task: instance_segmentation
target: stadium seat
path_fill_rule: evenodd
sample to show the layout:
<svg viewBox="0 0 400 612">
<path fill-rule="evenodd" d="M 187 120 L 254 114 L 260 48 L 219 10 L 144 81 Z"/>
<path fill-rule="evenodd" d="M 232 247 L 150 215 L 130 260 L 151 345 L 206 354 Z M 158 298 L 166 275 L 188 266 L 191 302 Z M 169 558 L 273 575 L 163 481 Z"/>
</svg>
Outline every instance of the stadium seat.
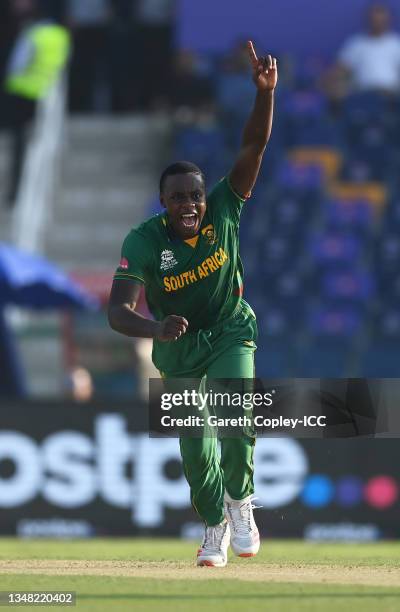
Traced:
<svg viewBox="0 0 400 612">
<path fill-rule="evenodd" d="M 375 252 L 375 267 L 377 279 L 382 287 L 386 287 L 394 282 L 400 271 L 400 237 L 392 231 L 383 234 L 377 241 Z"/>
<path fill-rule="evenodd" d="M 314 146 L 318 145 L 337 146 L 341 145 L 340 133 L 335 122 L 328 114 L 326 100 L 320 93 L 312 90 L 299 90 L 287 96 L 283 109 L 284 117 L 284 128 L 285 136 L 284 141 L 287 147 L 292 147 L 305 145 Z"/>
<path fill-rule="evenodd" d="M 317 164 L 299 164 L 286 159 L 277 170 L 277 182 L 285 190 L 293 193 L 309 193 L 318 192 L 322 189 L 324 178 L 324 174 L 322 168 Z"/>
<path fill-rule="evenodd" d="M 311 305 L 308 312 L 304 333 L 296 344 L 295 351 L 295 377 L 341 377 L 350 375 L 350 369 L 353 365 L 353 358 L 355 354 L 355 340 L 361 328 L 362 318 L 359 312 L 350 308 L 337 308 L 315 307 Z"/>
<path fill-rule="evenodd" d="M 288 156 L 288 159 L 295 164 L 318 166 L 322 169 L 324 177 L 326 181 L 332 181 L 336 179 L 342 163 L 342 155 L 339 149 L 326 146 L 301 146 L 290 149 Z"/>
<path fill-rule="evenodd" d="M 362 270 L 344 270 L 342 271 L 332 271 L 324 273 L 321 279 L 322 296 L 329 300 L 337 300 L 349 302 L 362 303 L 368 302 L 375 294 L 375 281 L 373 277 L 368 271 Z"/>
<path fill-rule="evenodd" d="M 217 103 L 220 110 L 220 118 L 225 137 L 225 142 L 229 148 L 237 150 L 240 144 L 244 125 L 248 115 L 249 110 L 252 106 L 254 99 L 254 86 L 247 74 L 239 73 L 223 73 L 218 77 L 217 84 Z"/>
<path fill-rule="evenodd" d="M 385 211 L 384 226 L 384 231 L 391 230 L 400 229 L 400 201 L 396 198 L 389 202 L 387 207 Z"/>
<path fill-rule="evenodd" d="M 262 262 L 262 269 L 263 273 L 261 277 L 269 278 L 289 268 L 295 259 L 296 249 L 299 246 L 291 238 L 284 235 L 275 235 L 272 229 L 271 234 L 266 236 L 260 248 L 260 262 Z"/>
<path fill-rule="evenodd" d="M 366 127 L 361 128 L 357 136 L 351 135 L 351 148 L 348 143 L 348 151 L 346 163 L 343 176 L 349 180 L 370 180 L 383 181 L 392 173 L 392 149 L 387 142 L 388 136 L 383 127 L 370 125 Z"/>
<path fill-rule="evenodd" d="M 350 127 L 358 128 L 369 124 L 372 122 L 386 122 L 390 112 L 390 102 L 387 96 L 377 91 L 364 91 L 353 93 L 347 97 L 343 105 L 342 114 L 345 124 Z"/>
<path fill-rule="evenodd" d="M 217 90 L 217 103 L 224 113 L 228 113 L 238 118 L 242 116 L 244 120 L 248 113 L 248 109 L 252 106 L 254 99 L 254 86 L 248 74 L 238 73 L 223 73 L 218 77 Z"/>
<path fill-rule="evenodd" d="M 307 279 L 304 274 L 293 266 L 292 270 L 284 270 L 268 280 L 268 294 L 269 298 L 275 307 L 288 318 L 292 329 L 297 328 L 302 325 L 305 312 L 305 297 L 307 293 Z"/>
<path fill-rule="evenodd" d="M 255 358 L 255 371 L 257 377 L 270 378 L 283 378 L 293 376 L 293 350 L 294 338 L 283 335 L 272 338 L 267 335 L 260 334 L 258 341 L 259 348 L 256 353 Z"/>
<path fill-rule="evenodd" d="M 297 343 L 295 349 L 295 355 L 294 376 L 301 378 L 339 378 L 349 376 L 349 369 L 354 348 L 350 341 L 340 341 L 325 337 L 317 337 L 306 343 L 303 341 Z"/>
<path fill-rule="evenodd" d="M 349 234 L 345 235 L 337 231 L 333 232 L 315 233 L 310 236 L 308 243 L 308 252 L 313 259 L 316 265 L 326 266 L 349 265 L 353 265 L 356 260 L 360 257 L 362 250 L 361 241 L 353 235 Z"/>
<path fill-rule="evenodd" d="M 330 200 L 325 206 L 326 229 L 342 232 L 354 232 L 358 237 L 363 236 L 369 236 L 372 232 L 374 228 L 374 220 L 372 207 L 369 202 L 362 200 L 349 201 L 341 200 Z"/>
<path fill-rule="evenodd" d="M 329 307 L 322 305 L 316 305 L 309 303 L 306 322 L 306 330 L 310 336 L 331 338 L 334 339 L 345 339 L 354 337 L 360 330 L 362 322 L 362 318 L 361 313 L 357 309 L 349 307 Z"/>
<path fill-rule="evenodd" d="M 226 173 L 228 165 L 225 161 L 224 146 L 224 137 L 221 129 L 213 125 L 201 127 L 195 125 L 179 129 L 175 137 L 175 158 L 180 159 L 189 159 L 198 165 L 203 171 L 211 184 L 215 182 Z"/>
<path fill-rule="evenodd" d="M 393 129 L 392 114 L 388 97 L 375 91 L 356 93 L 348 97 L 343 108 L 343 122 L 348 151 L 347 162 L 346 178 L 358 180 L 384 180 L 391 168 L 392 164 L 391 159 L 392 144 L 391 133 Z"/>
<path fill-rule="evenodd" d="M 373 378 L 400 378 L 400 344 L 399 340 L 393 341 L 383 340 L 382 338 L 374 337 L 366 350 L 362 355 L 360 361 L 360 367 L 359 376 Z"/>
<path fill-rule="evenodd" d="M 293 349 L 296 333 L 296 325 L 293 324 L 293 317 L 291 317 L 275 305 L 268 290 L 266 295 L 259 295 L 253 302 L 255 305 L 258 321 L 259 337 L 257 343 L 259 348 L 256 354 L 256 375 L 262 377 L 286 377 L 291 375 L 291 371 L 293 359 Z"/>
<path fill-rule="evenodd" d="M 298 234 L 303 232 L 309 220 L 304 216 L 304 212 L 301 207 L 299 201 L 292 197 L 287 197 L 281 199 L 276 205 L 270 209 L 269 221 L 274 230 L 281 234 L 291 234 L 295 232 Z"/>
</svg>

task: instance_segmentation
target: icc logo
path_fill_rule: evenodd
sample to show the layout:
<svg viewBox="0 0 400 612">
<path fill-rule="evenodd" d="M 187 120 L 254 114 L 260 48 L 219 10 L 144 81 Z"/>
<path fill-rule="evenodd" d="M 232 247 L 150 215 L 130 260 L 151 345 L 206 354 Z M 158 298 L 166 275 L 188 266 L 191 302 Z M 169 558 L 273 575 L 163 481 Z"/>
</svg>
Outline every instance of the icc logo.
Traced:
<svg viewBox="0 0 400 612">
<path fill-rule="evenodd" d="M 173 268 L 178 263 L 176 260 L 172 251 L 166 249 L 162 251 L 161 256 L 160 270 L 167 270 Z"/>
</svg>

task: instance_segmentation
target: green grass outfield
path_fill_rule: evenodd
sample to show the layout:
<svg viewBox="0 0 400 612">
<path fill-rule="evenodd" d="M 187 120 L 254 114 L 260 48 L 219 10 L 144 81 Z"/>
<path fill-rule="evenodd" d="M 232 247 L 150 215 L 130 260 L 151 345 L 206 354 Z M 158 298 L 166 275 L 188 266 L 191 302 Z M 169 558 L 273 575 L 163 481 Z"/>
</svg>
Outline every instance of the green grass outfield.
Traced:
<svg viewBox="0 0 400 612">
<path fill-rule="evenodd" d="M 6 538 L 0 540 L 0 591 L 19 590 L 30 591 L 44 590 L 77 591 L 77 609 L 84 611 L 135 610 L 177 611 L 222 610 L 324 611 L 343 610 L 369 612 L 400 611 L 400 543 L 354 544 L 322 544 L 293 541 L 264 541 L 261 552 L 255 559 L 239 559 L 230 555 L 229 565 L 223 569 L 194 567 L 196 543 L 176 540 L 136 539 L 102 539 L 71 541 L 26 541 Z M 32 610 L 39 606 L 24 606 L 17 609 Z M 0 609 L 14 609 L 8 606 Z"/>
</svg>

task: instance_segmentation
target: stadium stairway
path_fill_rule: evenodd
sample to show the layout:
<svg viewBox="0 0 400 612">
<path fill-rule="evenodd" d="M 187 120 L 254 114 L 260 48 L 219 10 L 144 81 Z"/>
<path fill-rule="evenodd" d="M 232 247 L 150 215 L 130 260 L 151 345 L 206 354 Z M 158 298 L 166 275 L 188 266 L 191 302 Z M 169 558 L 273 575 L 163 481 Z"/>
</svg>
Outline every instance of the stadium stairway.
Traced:
<svg viewBox="0 0 400 612">
<path fill-rule="evenodd" d="M 130 227 L 144 219 L 148 213 L 149 203 L 156 197 L 159 175 L 168 161 L 170 132 L 168 119 L 162 116 L 100 117 L 70 117 L 66 123 L 61 173 L 56 198 L 47 217 L 42 251 L 44 255 L 78 277 L 88 288 L 108 292 L 111 286 L 112 274 L 119 261 L 122 242 Z M 67 392 L 68 386 L 66 371 L 66 344 L 62 341 L 64 325 L 57 314 L 47 313 L 30 317 L 29 324 L 18 331 L 18 342 L 28 380 L 29 393 L 35 396 L 56 396 Z M 91 356 L 83 362 L 92 371 L 97 369 L 92 357 L 100 352 L 95 347 L 107 345 L 106 355 L 114 355 L 126 341 L 110 330 L 102 314 L 91 318 L 91 325 L 87 335 L 82 336 L 81 341 Z M 133 357 L 129 348 L 129 361 Z M 97 278 L 101 279 L 98 287 Z"/>
<path fill-rule="evenodd" d="M 160 116 L 136 116 L 127 118 L 100 117 L 68 119 L 60 189 L 46 232 L 46 255 L 68 270 L 76 271 L 81 269 L 97 271 L 113 270 L 118 263 L 121 244 L 130 227 L 145 218 L 148 205 L 157 193 L 158 178 L 168 154 L 170 134 L 168 118 Z"/>
</svg>

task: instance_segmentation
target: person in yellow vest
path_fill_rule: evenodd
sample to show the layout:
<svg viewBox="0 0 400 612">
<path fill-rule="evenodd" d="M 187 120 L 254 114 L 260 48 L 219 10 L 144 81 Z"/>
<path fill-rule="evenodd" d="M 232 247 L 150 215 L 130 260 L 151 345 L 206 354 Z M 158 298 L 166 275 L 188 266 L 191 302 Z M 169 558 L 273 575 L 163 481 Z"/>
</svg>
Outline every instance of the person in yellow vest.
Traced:
<svg viewBox="0 0 400 612">
<path fill-rule="evenodd" d="M 19 183 L 26 144 L 27 128 L 34 115 L 37 102 L 46 97 L 68 61 L 71 46 L 69 32 L 63 26 L 47 20 L 40 20 L 37 7 L 33 0 L 29 0 L 26 4 L 24 17 L 21 21 L 21 29 L 10 54 L 4 86 L 7 97 L 7 124 L 12 136 L 12 164 L 8 194 L 8 200 L 11 205 L 15 201 Z"/>
</svg>

